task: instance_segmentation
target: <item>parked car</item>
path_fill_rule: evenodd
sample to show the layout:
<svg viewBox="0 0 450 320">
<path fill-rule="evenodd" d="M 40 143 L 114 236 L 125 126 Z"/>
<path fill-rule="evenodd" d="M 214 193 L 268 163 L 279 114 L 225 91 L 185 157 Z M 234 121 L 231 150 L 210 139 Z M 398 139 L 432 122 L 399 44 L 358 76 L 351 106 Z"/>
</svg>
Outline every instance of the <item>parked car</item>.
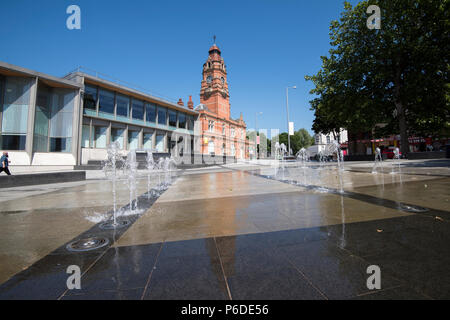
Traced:
<svg viewBox="0 0 450 320">
<path fill-rule="evenodd" d="M 384 149 L 383 148 L 382 155 L 387 155 L 385 156 L 389 159 L 393 159 L 394 157 L 394 150 L 397 148 L 393 146 L 390 146 L 388 147 Z M 402 155 L 400 151 L 399 152 L 399 156 L 401 157 Z"/>
</svg>

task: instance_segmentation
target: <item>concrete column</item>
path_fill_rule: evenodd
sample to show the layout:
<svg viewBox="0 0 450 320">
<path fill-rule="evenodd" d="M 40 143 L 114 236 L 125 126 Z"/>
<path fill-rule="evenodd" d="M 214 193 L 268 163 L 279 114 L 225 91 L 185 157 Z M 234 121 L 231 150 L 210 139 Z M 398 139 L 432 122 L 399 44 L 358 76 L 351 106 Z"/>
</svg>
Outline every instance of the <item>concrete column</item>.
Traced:
<svg viewBox="0 0 450 320">
<path fill-rule="evenodd" d="M 153 129 L 152 138 L 152 149 L 155 149 L 156 147 L 156 132 L 158 131 L 154 130 Z"/>
<path fill-rule="evenodd" d="M 168 153 L 166 152 L 168 152 L 168 134 L 169 133 L 165 132 L 164 141 L 164 152 Z"/>
<path fill-rule="evenodd" d="M 25 150 L 29 157 L 31 166 L 33 159 L 33 149 L 34 131 L 35 113 L 36 107 L 37 93 L 38 81 L 38 77 L 36 77 L 33 82 L 30 89 L 30 95 L 28 112 L 27 127 L 26 143 Z"/>
<path fill-rule="evenodd" d="M 94 128 L 92 124 L 92 118 L 90 118 L 89 125 L 90 129 L 89 144 L 89 148 L 93 148 L 94 146 L 94 139 L 95 135 Z"/>
<path fill-rule="evenodd" d="M 72 141 L 71 150 L 75 160 L 77 166 L 81 164 L 81 150 L 82 128 L 82 116 L 81 112 L 82 108 L 81 89 L 79 89 L 74 99 L 73 117 L 72 132 Z"/>
<path fill-rule="evenodd" d="M 128 125 L 127 125 L 124 131 L 124 150 L 127 150 L 128 148 Z"/>
<path fill-rule="evenodd" d="M 143 149 L 144 140 L 143 137 L 143 128 L 140 128 L 138 139 L 138 149 Z"/>
<path fill-rule="evenodd" d="M 108 147 L 111 143 L 111 129 L 112 125 L 110 121 L 109 123 L 106 134 L 106 146 Z"/>
</svg>

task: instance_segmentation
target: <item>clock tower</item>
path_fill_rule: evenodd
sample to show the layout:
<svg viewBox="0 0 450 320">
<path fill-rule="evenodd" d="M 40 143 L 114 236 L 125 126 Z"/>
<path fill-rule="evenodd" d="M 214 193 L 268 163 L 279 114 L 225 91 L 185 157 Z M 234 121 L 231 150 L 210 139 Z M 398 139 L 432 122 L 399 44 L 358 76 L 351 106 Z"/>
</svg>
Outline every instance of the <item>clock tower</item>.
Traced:
<svg viewBox="0 0 450 320">
<path fill-rule="evenodd" d="M 206 62 L 204 63 L 203 68 L 200 96 L 200 103 L 205 105 L 210 111 L 216 114 L 220 118 L 230 119 L 230 110 L 229 93 L 228 88 L 226 67 L 219 48 L 214 44 L 209 50 L 209 55 Z"/>
<path fill-rule="evenodd" d="M 200 105 L 194 109 L 199 112 L 200 130 L 200 152 L 203 154 L 213 154 L 222 160 L 219 156 L 229 157 L 233 159 L 243 159 L 247 157 L 248 149 L 248 142 L 246 138 L 246 127 L 242 113 L 239 119 L 231 119 L 230 106 L 230 98 L 227 79 L 227 70 L 223 59 L 221 55 L 221 51 L 215 43 L 209 50 L 209 54 L 207 59 L 203 66 L 200 94 Z"/>
</svg>

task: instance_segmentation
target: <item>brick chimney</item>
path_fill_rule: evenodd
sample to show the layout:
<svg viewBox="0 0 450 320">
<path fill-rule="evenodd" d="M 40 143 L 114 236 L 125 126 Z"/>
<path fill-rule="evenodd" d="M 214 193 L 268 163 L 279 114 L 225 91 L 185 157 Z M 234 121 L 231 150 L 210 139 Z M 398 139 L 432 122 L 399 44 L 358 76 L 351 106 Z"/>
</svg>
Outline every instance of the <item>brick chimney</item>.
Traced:
<svg viewBox="0 0 450 320">
<path fill-rule="evenodd" d="M 187 104 L 188 108 L 192 110 L 194 109 L 194 104 L 192 100 L 192 96 L 189 96 L 189 100 Z"/>
<path fill-rule="evenodd" d="M 178 105 L 183 106 L 184 106 L 184 103 L 181 98 L 180 98 L 178 102 L 177 103 Z"/>
</svg>

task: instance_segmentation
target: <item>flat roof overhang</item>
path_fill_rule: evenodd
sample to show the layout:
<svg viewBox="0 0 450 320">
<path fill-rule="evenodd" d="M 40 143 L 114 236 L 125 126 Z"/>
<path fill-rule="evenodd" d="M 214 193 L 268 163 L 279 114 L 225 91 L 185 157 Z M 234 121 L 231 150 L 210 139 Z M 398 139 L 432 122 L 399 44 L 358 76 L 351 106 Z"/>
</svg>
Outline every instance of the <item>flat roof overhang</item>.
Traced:
<svg viewBox="0 0 450 320">
<path fill-rule="evenodd" d="M 0 61 L 0 75 L 8 76 L 23 77 L 36 78 L 36 77 L 47 85 L 53 87 L 74 89 L 78 89 L 82 88 L 82 85 L 72 81 L 66 79 L 60 78 L 39 72 L 17 66 L 4 62 Z"/>
</svg>

